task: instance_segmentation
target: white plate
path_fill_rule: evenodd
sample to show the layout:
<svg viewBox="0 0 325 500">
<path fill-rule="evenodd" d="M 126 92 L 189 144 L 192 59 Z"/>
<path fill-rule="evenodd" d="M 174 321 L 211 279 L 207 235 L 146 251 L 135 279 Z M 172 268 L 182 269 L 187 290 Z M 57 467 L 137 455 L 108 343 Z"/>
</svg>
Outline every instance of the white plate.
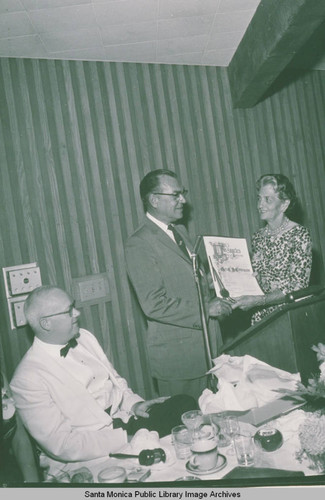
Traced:
<svg viewBox="0 0 325 500">
<path fill-rule="evenodd" d="M 226 466 L 227 462 L 227 460 L 225 456 L 221 454 L 218 455 L 217 465 L 213 468 L 208 470 L 204 470 L 204 471 L 193 465 L 192 465 L 189 460 L 186 464 L 186 470 L 194 474 L 201 475 L 206 475 L 215 473 L 221 470 Z"/>
</svg>

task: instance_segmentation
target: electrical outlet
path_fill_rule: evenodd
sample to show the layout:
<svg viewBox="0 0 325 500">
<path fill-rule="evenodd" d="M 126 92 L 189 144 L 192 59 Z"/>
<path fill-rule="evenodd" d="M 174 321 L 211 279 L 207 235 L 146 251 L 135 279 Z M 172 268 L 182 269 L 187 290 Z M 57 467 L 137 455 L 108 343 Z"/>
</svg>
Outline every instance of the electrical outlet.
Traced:
<svg viewBox="0 0 325 500">
<path fill-rule="evenodd" d="M 91 305 L 96 304 L 101 302 L 105 302 L 110 300 L 110 296 L 108 278 L 106 273 L 102 273 L 100 274 L 87 276 L 82 278 L 78 278 L 73 280 L 74 290 L 73 289 L 74 297 L 78 305 L 82 306 L 84 304 Z"/>
<path fill-rule="evenodd" d="M 103 297 L 106 295 L 104 279 L 101 277 L 79 283 L 80 298 L 82 302 L 98 299 Z"/>
</svg>

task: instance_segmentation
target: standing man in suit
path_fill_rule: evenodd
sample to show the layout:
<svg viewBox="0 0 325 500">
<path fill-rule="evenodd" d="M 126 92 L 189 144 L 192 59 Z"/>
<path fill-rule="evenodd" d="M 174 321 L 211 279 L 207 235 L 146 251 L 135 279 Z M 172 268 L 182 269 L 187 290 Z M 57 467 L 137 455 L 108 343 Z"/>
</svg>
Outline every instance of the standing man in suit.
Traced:
<svg viewBox="0 0 325 500">
<path fill-rule="evenodd" d="M 41 465 L 47 469 L 47 477 L 55 477 L 64 472 L 72 472 L 82 466 L 92 467 L 94 460 L 106 460 L 110 452 L 117 452 L 138 429 L 143 428 L 157 431 L 161 437 L 170 433 L 172 427 L 181 423 L 181 413 L 198 407 L 196 402 L 187 396 L 178 396 L 145 401 L 128 387 L 127 381 L 119 375 L 107 358 L 94 335 L 88 331 L 79 327 L 79 312 L 70 296 L 62 289 L 51 286 L 43 286 L 34 290 L 27 298 L 24 308 L 26 318 L 35 333 L 34 341 L 17 368 L 10 385 L 17 409 L 26 428 L 42 450 Z"/>
<path fill-rule="evenodd" d="M 127 241 L 125 250 L 127 271 L 141 307 L 147 319 L 148 326 L 147 337 L 147 348 L 152 377 L 154 378 L 160 395 L 183 393 L 198 398 L 207 385 L 206 373 L 208 369 L 205 350 L 197 290 L 193 275 L 191 259 L 189 254 L 193 248 L 184 225 L 177 224 L 183 217 L 183 211 L 186 200 L 186 191 L 181 185 L 176 175 L 172 171 L 159 169 L 148 173 L 140 183 L 140 193 L 146 215 L 144 222 Z M 210 292 L 205 273 L 202 268 L 201 279 L 205 300 L 207 317 L 212 318 L 231 314 L 232 310 L 230 304 L 217 298 L 210 300 Z M 217 345 L 215 326 L 219 328 L 217 321 L 209 321 L 211 350 Z"/>
</svg>

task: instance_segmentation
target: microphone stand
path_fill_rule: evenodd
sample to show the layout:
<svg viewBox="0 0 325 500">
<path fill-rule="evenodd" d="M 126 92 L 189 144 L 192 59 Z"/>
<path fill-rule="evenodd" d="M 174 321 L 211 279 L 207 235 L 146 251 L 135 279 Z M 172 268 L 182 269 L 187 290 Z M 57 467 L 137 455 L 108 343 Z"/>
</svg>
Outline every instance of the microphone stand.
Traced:
<svg viewBox="0 0 325 500">
<path fill-rule="evenodd" d="M 201 320 L 202 326 L 206 358 L 209 369 L 210 371 L 213 367 L 213 364 L 209 339 L 208 328 L 205 307 L 200 277 L 200 270 L 198 260 L 198 250 L 200 246 L 202 240 L 202 236 L 198 236 L 195 243 L 193 251 L 191 255 L 192 262 L 193 272 L 198 294 Z M 212 373 L 208 373 L 208 384 L 211 391 L 215 393 L 217 390 L 216 383 L 216 379 Z"/>
</svg>

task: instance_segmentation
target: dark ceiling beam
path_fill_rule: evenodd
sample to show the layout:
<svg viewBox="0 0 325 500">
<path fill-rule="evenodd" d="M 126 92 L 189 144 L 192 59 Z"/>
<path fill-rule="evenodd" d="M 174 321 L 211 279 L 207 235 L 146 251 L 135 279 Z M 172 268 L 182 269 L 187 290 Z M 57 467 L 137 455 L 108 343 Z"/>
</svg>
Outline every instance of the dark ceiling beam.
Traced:
<svg viewBox="0 0 325 500">
<path fill-rule="evenodd" d="M 325 19 L 325 0 L 262 0 L 259 5 L 228 67 L 228 73 L 234 108 L 246 108 L 251 107 L 261 100 L 271 85 L 293 58 L 298 51 L 306 42 Z"/>
</svg>

